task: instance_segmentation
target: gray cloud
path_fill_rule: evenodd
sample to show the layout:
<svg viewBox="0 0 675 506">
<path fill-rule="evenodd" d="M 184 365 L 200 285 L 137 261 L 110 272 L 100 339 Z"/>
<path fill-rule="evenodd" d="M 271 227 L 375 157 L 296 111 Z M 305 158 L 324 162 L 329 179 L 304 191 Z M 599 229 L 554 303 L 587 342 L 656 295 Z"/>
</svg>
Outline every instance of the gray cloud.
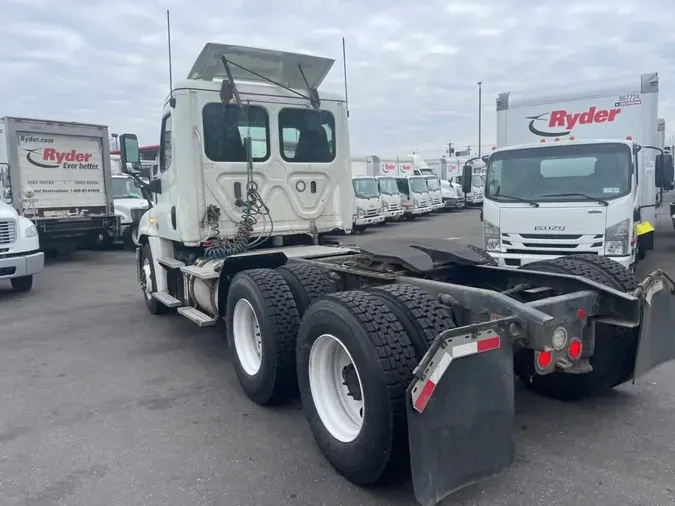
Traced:
<svg viewBox="0 0 675 506">
<path fill-rule="evenodd" d="M 105 123 L 115 132 L 135 131 L 143 144 L 157 143 L 161 106 L 168 90 L 165 8 L 171 8 L 175 78 L 184 78 L 205 42 L 211 41 L 313 53 L 338 60 L 323 89 L 342 92 L 341 36 L 347 40 L 351 142 L 354 153 L 405 154 L 417 148 L 426 156 L 439 156 L 448 140 L 460 145 L 477 144 L 477 81 L 483 81 L 483 145 L 492 145 L 495 135 L 494 98 L 501 91 L 550 87 L 563 88 L 572 83 L 592 80 L 636 78 L 641 72 L 658 71 L 661 76 L 661 114 L 675 127 L 675 36 L 668 26 L 675 15 L 675 4 L 661 0 L 644 0 L 640 7 L 625 0 L 604 1 L 532 2 L 528 0 L 475 0 L 471 1 L 353 0 L 228 0 L 105 1 L 93 0 L 4 0 L 0 16 L 5 42 L 0 48 L 2 114 Z"/>
</svg>

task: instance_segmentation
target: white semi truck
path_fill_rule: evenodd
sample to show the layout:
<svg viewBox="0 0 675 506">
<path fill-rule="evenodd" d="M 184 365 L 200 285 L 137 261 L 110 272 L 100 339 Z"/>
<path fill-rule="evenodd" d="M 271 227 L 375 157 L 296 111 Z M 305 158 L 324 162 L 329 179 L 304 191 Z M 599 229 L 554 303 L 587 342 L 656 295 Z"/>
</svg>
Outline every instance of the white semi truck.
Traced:
<svg viewBox="0 0 675 506">
<path fill-rule="evenodd" d="M 497 100 L 497 124 L 498 148 L 489 155 L 485 200 L 482 214 L 486 249 L 501 265 L 520 266 L 545 259 L 582 253 L 607 256 L 628 269 L 653 248 L 656 208 L 660 203 L 657 184 L 665 177 L 672 179 L 672 156 L 662 154 L 657 133 L 658 97 L 658 73 L 645 73 L 635 80 L 603 90 L 586 89 L 555 97 L 549 94 L 520 94 L 502 93 Z"/>
<path fill-rule="evenodd" d="M 224 320 L 234 368 L 244 394 L 260 405 L 286 402 L 298 392 L 311 433 L 328 461 L 342 475 L 359 486 L 377 483 L 410 469 L 417 502 L 430 506 L 457 489 L 501 472 L 514 461 L 514 371 L 528 387 L 550 397 L 574 399 L 611 388 L 675 358 L 673 283 L 666 273 L 657 270 L 641 283 L 604 257 L 590 256 L 546 261 L 529 271 L 498 267 L 484 250 L 443 239 L 378 238 L 359 248 L 322 245 L 327 231 L 352 228 L 352 182 L 347 105 L 342 97 L 316 91 L 334 62 L 322 57 L 208 43 L 185 80 L 176 84 L 162 111 L 159 171 L 147 186 L 155 194 L 156 204 L 141 218 L 137 266 L 140 289 L 149 312 L 158 316 L 173 310 L 202 327 Z M 121 135 L 123 170 L 140 171 L 138 143 L 135 135 Z M 298 141 L 293 157 L 283 150 L 278 130 L 298 129 Z M 251 138 L 253 131 L 267 146 L 252 153 Z"/>
<path fill-rule="evenodd" d="M 27 292 L 31 290 L 33 283 L 33 276 L 41 271 L 44 267 L 44 253 L 40 251 L 38 231 L 34 224 L 28 219 L 19 215 L 14 207 L 9 204 L 11 193 L 8 163 L 0 163 L 0 281 L 9 280 L 15 292 Z"/>
<path fill-rule="evenodd" d="M 70 122 L 61 122 L 11 117 L 0 118 L 0 163 L 8 163 L 9 194 L 7 199 L 20 215 L 32 220 L 38 231 L 42 249 L 65 253 L 70 252 L 83 245 L 96 243 L 101 236 L 112 239 L 120 223 L 114 212 L 108 140 L 108 130 L 106 126 Z"/>
</svg>

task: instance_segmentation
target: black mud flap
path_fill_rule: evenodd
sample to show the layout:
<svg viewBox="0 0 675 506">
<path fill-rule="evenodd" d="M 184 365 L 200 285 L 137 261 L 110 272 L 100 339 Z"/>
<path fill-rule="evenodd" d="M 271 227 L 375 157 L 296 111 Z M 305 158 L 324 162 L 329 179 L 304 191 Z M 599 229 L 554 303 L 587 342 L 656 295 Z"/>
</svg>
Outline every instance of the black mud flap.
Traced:
<svg viewBox="0 0 675 506">
<path fill-rule="evenodd" d="M 633 293 L 642 300 L 642 312 L 639 341 L 634 374 L 634 380 L 650 371 L 659 365 L 675 359 L 675 283 L 665 272 L 658 270 L 648 276 Z"/>
<path fill-rule="evenodd" d="M 479 332 L 477 338 L 475 334 L 456 335 L 459 328 L 440 335 L 455 334 L 455 337 L 438 340 L 422 361 L 407 392 L 407 413 L 413 486 L 417 501 L 423 506 L 433 506 L 452 493 L 479 480 L 499 474 L 513 463 L 515 455 L 513 436 L 515 423 L 514 404 L 513 351 L 507 340 L 492 330 Z"/>
</svg>

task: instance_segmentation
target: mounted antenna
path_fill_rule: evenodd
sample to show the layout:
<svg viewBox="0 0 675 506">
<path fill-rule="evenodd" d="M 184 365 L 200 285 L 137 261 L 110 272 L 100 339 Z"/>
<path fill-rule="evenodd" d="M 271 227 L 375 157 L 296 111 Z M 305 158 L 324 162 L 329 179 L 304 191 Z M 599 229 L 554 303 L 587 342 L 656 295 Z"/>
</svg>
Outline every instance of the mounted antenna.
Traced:
<svg viewBox="0 0 675 506">
<path fill-rule="evenodd" d="M 176 103 L 176 99 L 173 95 L 172 72 L 172 63 L 171 40 L 170 17 L 170 12 L 167 8 L 166 14 L 167 22 L 168 49 L 168 60 L 169 70 L 170 92 L 170 97 L 169 104 L 171 108 L 175 108 Z"/>
<path fill-rule="evenodd" d="M 349 112 L 348 95 L 347 72 L 346 56 L 345 39 L 346 38 L 342 37 L 343 62 L 344 83 L 345 93 L 345 99 L 347 111 L 347 116 L 349 119 Z"/>
</svg>

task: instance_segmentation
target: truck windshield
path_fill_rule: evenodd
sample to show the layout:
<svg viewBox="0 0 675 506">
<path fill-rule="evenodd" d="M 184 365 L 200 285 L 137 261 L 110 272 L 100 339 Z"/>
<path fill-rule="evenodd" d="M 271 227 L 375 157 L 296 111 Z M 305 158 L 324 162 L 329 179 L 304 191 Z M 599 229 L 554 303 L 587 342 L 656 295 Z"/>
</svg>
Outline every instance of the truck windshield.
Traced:
<svg viewBox="0 0 675 506">
<path fill-rule="evenodd" d="M 132 198 L 141 198 L 140 189 L 135 186 L 133 178 L 125 178 L 115 177 L 112 179 L 113 199 Z"/>
<path fill-rule="evenodd" d="M 419 193 L 425 193 L 428 191 L 425 179 L 420 177 L 421 178 L 409 178 L 409 185 L 412 192 Z"/>
<path fill-rule="evenodd" d="M 440 190 L 440 184 L 438 180 L 435 176 L 430 176 L 432 177 L 425 177 L 427 185 L 429 191 L 435 191 Z"/>
<path fill-rule="evenodd" d="M 377 181 L 373 178 L 358 178 L 352 180 L 354 191 L 356 196 L 360 198 L 369 198 L 378 197 L 379 193 Z"/>
<path fill-rule="evenodd" d="M 608 200 L 620 197 L 629 193 L 631 188 L 631 151 L 628 145 L 616 143 L 598 143 L 596 144 L 573 144 L 511 150 L 494 153 L 490 156 L 486 177 L 485 197 L 494 200 L 520 198 L 539 201 L 561 201 L 597 199 Z"/>
<path fill-rule="evenodd" d="M 394 178 L 379 178 L 378 181 L 380 193 L 387 195 L 396 195 L 399 193 L 398 188 L 396 182 Z"/>
</svg>

